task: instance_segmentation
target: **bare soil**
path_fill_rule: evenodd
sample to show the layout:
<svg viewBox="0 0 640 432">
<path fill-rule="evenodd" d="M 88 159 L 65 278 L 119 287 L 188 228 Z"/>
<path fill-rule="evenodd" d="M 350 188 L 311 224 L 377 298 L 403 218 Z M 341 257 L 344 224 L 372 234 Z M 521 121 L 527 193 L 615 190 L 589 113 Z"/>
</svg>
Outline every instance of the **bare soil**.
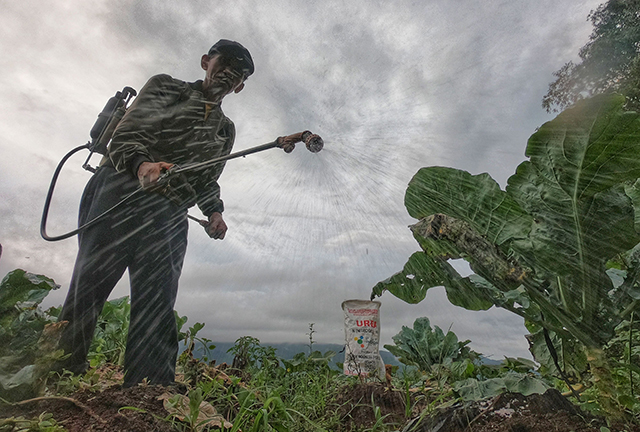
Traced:
<svg viewBox="0 0 640 432">
<path fill-rule="evenodd" d="M 405 408 L 404 393 L 386 386 L 381 383 L 365 383 L 350 387 L 344 388 L 336 398 L 337 407 L 341 422 L 340 429 L 334 432 L 345 432 L 358 431 L 364 428 L 373 428 L 378 418 L 384 417 L 382 421 L 386 424 L 395 424 L 399 426 L 405 422 Z M 374 407 L 378 407 L 380 411 L 377 416 Z"/>
<path fill-rule="evenodd" d="M 120 431 L 135 432 L 145 432 L 152 431 L 165 432 L 176 431 L 170 423 L 163 420 L 168 415 L 163 406 L 163 402 L 157 398 L 168 390 L 161 386 L 143 386 L 124 388 L 118 385 L 107 388 L 101 392 L 95 393 L 89 390 L 83 390 L 75 393 L 68 398 L 54 397 L 36 399 L 32 402 L 8 407 L 0 405 L 0 418 L 19 417 L 36 418 L 43 412 L 52 413 L 55 420 L 62 426 L 70 432 L 87 432 L 91 431 L 110 432 Z M 135 407 L 137 410 L 130 410 L 125 407 Z"/>
<path fill-rule="evenodd" d="M 606 427 L 612 432 L 640 432 L 640 426 L 623 423 L 608 425 L 605 419 L 595 417 L 581 411 L 556 390 L 550 389 L 544 394 L 535 394 L 527 397 L 516 393 L 505 393 L 494 398 L 476 402 L 461 402 L 443 409 L 438 409 L 421 420 L 418 413 L 414 411 L 409 418 L 405 418 L 405 400 L 403 391 L 391 389 L 382 384 L 362 384 L 349 389 L 337 397 L 342 421 L 342 428 L 337 432 L 358 431 L 373 428 L 378 418 L 385 416 L 383 420 L 385 424 L 394 424 L 396 429 L 401 430 L 411 424 L 413 432 L 572 432 L 601 431 L 600 427 Z M 377 419 L 373 406 L 381 407 Z"/>
<path fill-rule="evenodd" d="M 606 421 L 581 412 L 557 391 L 549 390 L 543 395 L 525 396 L 508 392 L 495 398 L 477 402 L 457 403 L 445 409 L 436 410 L 429 416 L 419 421 L 415 412 L 406 419 L 404 392 L 390 388 L 382 383 L 366 383 L 343 389 L 337 397 L 336 408 L 342 422 L 335 432 L 350 432 L 371 430 L 378 421 L 394 425 L 394 429 L 401 430 L 411 422 L 415 432 L 573 432 L 600 431 L 604 425 L 612 432 L 622 431 L 640 432 L 640 427 L 633 425 L 607 425 Z M 163 420 L 168 415 L 158 397 L 168 390 L 162 386 L 141 386 L 129 388 L 114 385 L 99 392 L 81 390 L 66 398 L 40 398 L 28 403 L 12 406 L 0 405 L 0 418 L 19 417 L 36 418 L 43 412 L 52 413 L 55 419 L 70 432 L 109 431 L 145 432 L 150 431 L 167 432 L 176 430 L 170 422 Z M 377 415 L 374 406 L 380 407 Z M 131 411 L 125 407 L 136 407 Z M 177 394 L 179 389 L 173 389 Z"/>
</svg>

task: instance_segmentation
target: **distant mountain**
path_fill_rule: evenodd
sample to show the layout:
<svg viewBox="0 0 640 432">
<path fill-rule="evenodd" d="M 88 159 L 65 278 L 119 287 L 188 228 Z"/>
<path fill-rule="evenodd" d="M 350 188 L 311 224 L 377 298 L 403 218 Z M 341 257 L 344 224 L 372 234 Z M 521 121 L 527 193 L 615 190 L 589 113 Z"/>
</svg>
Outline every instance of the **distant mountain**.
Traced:
<svg viewBox="0 0 640 432">
<path fill-rule="evenodd" d="M 483 356 L 484 357 L 481 357 L 482 364 L 492 366 L 496 366 L 502 364 L 502 360 L 497 360 L 488 358 Z"/>
</svg>

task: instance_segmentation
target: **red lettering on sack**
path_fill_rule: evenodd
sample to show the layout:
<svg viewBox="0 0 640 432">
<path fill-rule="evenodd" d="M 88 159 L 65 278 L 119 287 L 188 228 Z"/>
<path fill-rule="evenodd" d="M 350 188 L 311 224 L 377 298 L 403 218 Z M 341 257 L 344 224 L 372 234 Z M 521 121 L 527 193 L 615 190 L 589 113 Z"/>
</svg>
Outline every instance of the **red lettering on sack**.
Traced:
<svg viewBox="0 0 640 432">
<path fill-rule="evenodd" d="M 359 327 L 369 327 L 376 328 L 377 326 L 377 322 L 372 320 L 356 320 L 356 325 Z"/>
</svg>

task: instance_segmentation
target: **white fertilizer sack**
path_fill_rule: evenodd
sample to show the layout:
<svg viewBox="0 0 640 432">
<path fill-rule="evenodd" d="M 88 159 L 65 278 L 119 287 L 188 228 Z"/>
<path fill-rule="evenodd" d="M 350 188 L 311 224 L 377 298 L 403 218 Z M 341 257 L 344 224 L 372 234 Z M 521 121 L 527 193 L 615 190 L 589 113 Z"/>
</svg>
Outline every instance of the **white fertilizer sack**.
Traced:
<svg viewBox="0 0 640 432">
<path fill-rule="evenodd" d="M 381 303 L 377 301 L 359 300 L 348 300 L 341 303 L 345 316 L 345 359 L 343 368 L 345 375 L 377 376 L 382 379 L 385 377 L 385 370 L 384 363 L 379 353 L 380 327 L 380 309 Z"/>
</svg>

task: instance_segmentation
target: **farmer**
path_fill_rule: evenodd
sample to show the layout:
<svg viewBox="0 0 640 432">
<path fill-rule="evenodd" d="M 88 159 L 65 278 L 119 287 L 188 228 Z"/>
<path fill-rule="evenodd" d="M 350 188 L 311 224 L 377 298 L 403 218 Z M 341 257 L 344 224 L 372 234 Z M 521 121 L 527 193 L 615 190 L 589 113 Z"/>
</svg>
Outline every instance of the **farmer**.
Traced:
<svg viewBox="0 0 640 432">
<path fill-rule="evenodd" d="M 103 221 L 79 233 L 79 250 L 67 297 L 58 320 L 69 321 L 59 346 L 71 355 L 58 366 L 75 373 L 82 373 L 88 368 L 87 357 L 98 317 L 110 293 L 127 268 L 131 287 L 131 317 L 124 362 L 125 373 L 124 386 L 132 386 L 146 378 L 150 383 L 168 385 L 174 382 L 178 341 L 173 309 L 187 244 L 187 208 L 196 203 L 208 220 L 205 230 L 212 239 L 223 239 L 227 230 L 222 214 L 224 209 L 217 181 L 224 167 L 224 162 L 210 167 L 181 174 L 168 190 L 150 191 L 161 174 L 175 164 L 183 165 L 228 155 L 234 146 L 235 126 L 223 113 L 220 105 L 225 96 L 242 91 L 246 79 L 255 71 L 250 52 L 239 43 L 223 39 L 214 44 L 199 62 L 205 73 L 204 80 L 189 83 L 164 75 L 154 76 L 147 82 L 118 125 L 106 156 L 85 188 L 80 206 L 79 221 L 81 225 L 106 211 L 142 185 L 148 191 L 134 195 Z M 292 151 L 293 144 L 281 142 L 286 152 Z"/>
</svg>

